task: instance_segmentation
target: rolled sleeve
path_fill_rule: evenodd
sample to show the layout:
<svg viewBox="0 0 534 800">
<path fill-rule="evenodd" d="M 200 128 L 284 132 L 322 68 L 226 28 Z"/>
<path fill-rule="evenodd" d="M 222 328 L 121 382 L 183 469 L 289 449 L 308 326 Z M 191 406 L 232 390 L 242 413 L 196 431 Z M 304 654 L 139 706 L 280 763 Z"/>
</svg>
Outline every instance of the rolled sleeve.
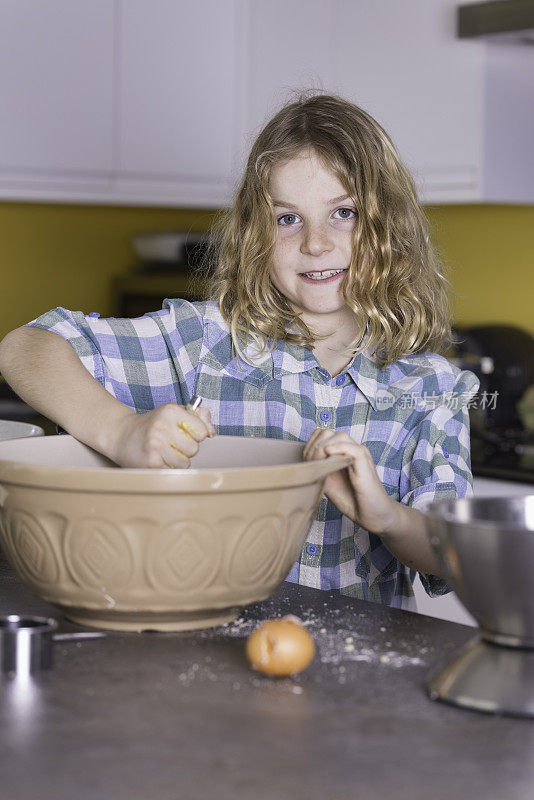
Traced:
<svg viewBox="0 0 534 800">
<path fill-rule="evenodd" d="M 186 301 L 173 300 L 165 302 L 161 311 L 151 313 L 135 319 L 100 318 L 95 315 L 58 308 L 44 314 L 27 325 L 57 333 L 70 344 L 87 370 L 106 390 L 120 401 L 138 412 L 144 412 L 169 402 L 182 403 L 188 402 L 192 393 L 196 367 L 202 343 L 203 333 L 202 318 L 193 305 Z"/>
<path fill-rule="evenodd" d="M 473 481 L 471 467 L 468 401 L 478 392 L 479 380 L 472 372 L 461 371 L 457 376 L 453 392 L 444 393 L 437 401 L 434 408 L 425 414 L 421 422 L 414 431 L 406 448 L 401 475 L 401 502 L 406 505 L 424 511 L 431 502 L 465 497 L 473 495 Z M 424 588 L 429 596 L 438 596 L 451 591 L 444 579 L 437 576 L 419 573 Z"/>
</svg>

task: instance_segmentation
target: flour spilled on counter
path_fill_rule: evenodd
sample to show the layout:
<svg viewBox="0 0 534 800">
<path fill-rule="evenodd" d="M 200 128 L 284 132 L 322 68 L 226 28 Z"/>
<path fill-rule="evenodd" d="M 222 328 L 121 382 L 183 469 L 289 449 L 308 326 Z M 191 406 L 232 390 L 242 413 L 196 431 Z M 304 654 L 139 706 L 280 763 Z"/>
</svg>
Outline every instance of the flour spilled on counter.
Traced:
<svg viewBox="0 0 534 800">
<path fill-rule="evenodd" d="M 410 666 L 420 667 L 427 665 L 424 656 L 430 648 L 420 646 L 419 651 L 422 657 L 409 655 L 392 648 L 392 644 L 387 638 L 387 629 L 382 626 L 371 634 L 357 631 L 359 617 L 366 617 L 364 613 L 356 614 L 351 629 L 339 624 L 339 609 L 328 608 L 326 602 L 324 611 L 318 616 L 311 608 L 300 614 L 300 622 L 313 635 L 316 646 L 316 660 L 328 668 L 330 673 L 329 680 L 333 679 L 343 685 L 347 680 L 347 666 L 351 663 L 358 662 L 376 666 L 381 669 L 397 669 Z M 208 629 L 198 632 L 200 638 L 208 639 L 224 637 L 239 639 L 246 639 L 263 620 L 251 619 L 245 615 L 232 622 L 214 629 Z M 195 678 L 206 677 L 211 680 L 224 677 L 224 671 L 214 675 L 212 666 L 205 676 L 195 663 L 180 679 L 186 684 Z M 253 674 L 249 683 L 255 686 L 280 685 L 281 682 Z M 288 689 L 295 694 L 303 694 L 304 688 L 294 683 L 297 678 L 288 680 Z M 286 613 L 275 613 L 264 618 L 282 618 Z M 315 682 L 321 682 L 325 676 L 319 673 L 314 677 Z M 233 682 L 232 687 L 235 691 L 240 689 L 244 684 Z"/>
</svg>

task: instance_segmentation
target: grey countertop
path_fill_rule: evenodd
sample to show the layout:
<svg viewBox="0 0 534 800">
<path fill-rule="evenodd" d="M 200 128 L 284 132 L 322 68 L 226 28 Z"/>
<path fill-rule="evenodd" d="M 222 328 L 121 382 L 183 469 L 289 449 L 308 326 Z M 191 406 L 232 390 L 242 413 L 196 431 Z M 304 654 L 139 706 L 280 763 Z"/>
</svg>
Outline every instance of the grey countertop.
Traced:
<svg viewBox="0 0 534 800">
<path fill-rule="evenodd" d="M 55 644 L 54 668 L 25 681 L 6 676 L 0 679 L 0 797 L 4 800 L 210 800 L 316 800 L 360 798 L 407 800 L 531 800 L 534 796 L 534 722 L 487 715 L 429 700 L 423 687 L 427 673 L 473 636 L 472 628 L 285 583 L 272 599 L 248 608 L 236 623 L 210 630 L 175 634 L 110 633 L 105 639 Z M 261 619 L 288 613 L 298 614 L 315 638 L 318 654 L 310 667 L 297 678 L 270 679 L 250 670 L 244 658 L 245 638 Z M 57 610 L 29 594 L 3 560 L 0 564 L 0 613 L 58 614 Z M 61 619 L 61 630 L 83 630 Z"/>
</svg>

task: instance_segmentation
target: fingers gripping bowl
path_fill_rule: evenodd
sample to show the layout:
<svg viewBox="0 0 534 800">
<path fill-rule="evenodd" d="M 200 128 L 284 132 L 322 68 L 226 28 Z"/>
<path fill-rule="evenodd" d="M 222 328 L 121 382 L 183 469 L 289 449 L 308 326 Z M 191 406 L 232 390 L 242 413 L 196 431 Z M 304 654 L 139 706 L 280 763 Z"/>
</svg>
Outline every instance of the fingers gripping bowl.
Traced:
<svg viewBox="0 0 534 800">
<path fill-rule="evenodd" d="M 71 619 L 85 625 L 126 630 L 182 630 L 218 625 L 236 618 L 241 606 L 267 598 L 285 578 L 299 554 L 312 523 L 327 475 L 348 465 L 350 458 L 339 456 L 312 462 L 302 462 L 303 443 L 278 440 L 220 436 L 204 441 L 189 470 L 122 469 L 70 436 L 52 436 L 0 443 L 0 542 L 19 576 L 34 593 L 59 607 Z"/>
</svg>

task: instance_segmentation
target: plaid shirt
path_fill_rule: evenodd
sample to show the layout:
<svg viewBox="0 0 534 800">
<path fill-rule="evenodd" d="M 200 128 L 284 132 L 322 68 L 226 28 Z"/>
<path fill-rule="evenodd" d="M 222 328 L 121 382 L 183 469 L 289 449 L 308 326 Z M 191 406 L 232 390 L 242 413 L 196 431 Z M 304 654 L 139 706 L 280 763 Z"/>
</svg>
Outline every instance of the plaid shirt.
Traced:
<svg viewBox="0 0 534 800">
<path fill-rule="evenodd" d="M 141 413 L 167 403 L 186 404 L 194 393 L 200 395 L 218 434 L 307 441 L 315 428 L 325 427 L 344 432 L 370 449 L 379 476 L 390 498 L 421 510 L 429 501 L 473 494 L 470 460 L 468 403 L 479 387 L 475 374 L 460 370 L 443 357 L 430 352 L 406 356 L 382 370 L 368 349 L 357 355 L 344 372 L 334 378 L 320 366 L 311 350 L 280 339 L 271 353 L 258 355 L 252 347 L 246 352 L 254 366 L 233 359 L 231 336 L 216 303 L 166 299 L 162 310 L 134 319 L 100 319 L 98 315 L 54 309 L 29 324 L 58 333 L 70 343 L 89 372 L 117 399 Z M 416 609 L 412 585 L 416 574 L 391 555 L 378 536 L 353 523 L 323 496 L 300 556 L 287 577 L 289 581 L 406 609 Z M 441 577 L 421 574 L 422 583 L 431 597 L 450 591 Z"/>
</svg>

